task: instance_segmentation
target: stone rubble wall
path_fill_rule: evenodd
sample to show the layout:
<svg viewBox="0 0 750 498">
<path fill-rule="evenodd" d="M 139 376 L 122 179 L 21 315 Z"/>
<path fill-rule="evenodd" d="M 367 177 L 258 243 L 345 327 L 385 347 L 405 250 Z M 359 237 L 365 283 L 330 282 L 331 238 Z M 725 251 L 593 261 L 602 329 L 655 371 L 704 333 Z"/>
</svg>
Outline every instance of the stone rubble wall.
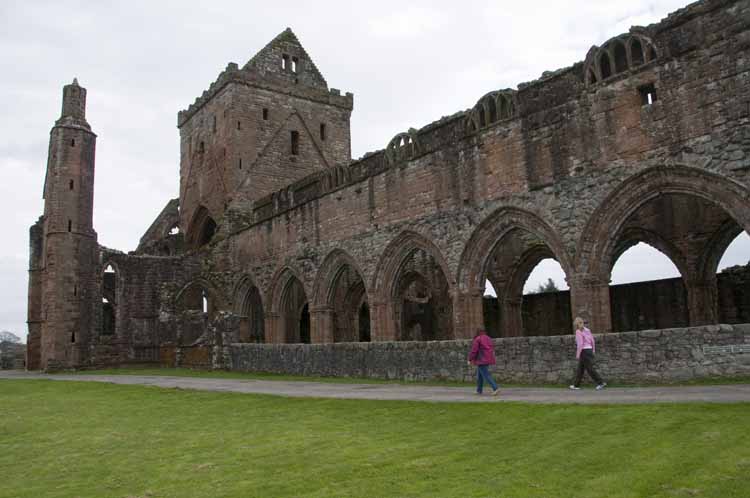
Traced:
<svg viewBox="0 0 750 498">
<path fill-rule="evenodd" d="M 231 344 L 227 347 L 231 370 L 296 375 L 350 377 L 396 380 L 442 380 L 471 381 L 475 371 L 465 363 L 471 340 L 455 341 L 347 343 L 325 344 Z M 730 378 L 750 375 L 750 324 L 740 324 L 631 332 L 596 335 L 597 353 L 597 368 L 607 381 L 622 383 L 665 383 L 706 378 Z M 494 340 L 497 363 L 492 369 L 497 382 L 567 384 L 572 380 L 576 366 L 574 336 L 563 336 L 506 338 Z"/>
</svg>

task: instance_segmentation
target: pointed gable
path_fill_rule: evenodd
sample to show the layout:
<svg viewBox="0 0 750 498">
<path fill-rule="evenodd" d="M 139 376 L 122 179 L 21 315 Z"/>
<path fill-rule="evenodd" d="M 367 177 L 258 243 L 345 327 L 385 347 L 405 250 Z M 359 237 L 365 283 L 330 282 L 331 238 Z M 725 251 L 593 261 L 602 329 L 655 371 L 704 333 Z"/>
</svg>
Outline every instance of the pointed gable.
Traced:
<svg viewBox="0 0 750 498">
<path fill-rule="evenodd" d="M 248 62 L 242 69 L 256 72 L 262 75 L 273 75 L 282 78 L 290 83 L 327 89 L 327 83 L 304 48 L 290 28 L 286 28 L 283 32 L 278 35 L 253 57 Z"/>
</svg>

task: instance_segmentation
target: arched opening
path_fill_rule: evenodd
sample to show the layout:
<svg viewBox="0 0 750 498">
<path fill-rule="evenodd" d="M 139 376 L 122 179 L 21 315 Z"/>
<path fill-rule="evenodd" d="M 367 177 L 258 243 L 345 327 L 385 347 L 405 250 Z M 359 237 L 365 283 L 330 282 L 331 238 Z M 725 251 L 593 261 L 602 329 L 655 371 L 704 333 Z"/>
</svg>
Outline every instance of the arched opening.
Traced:
<svg viewBox="0 0 750 498">
<path fill-rule="evenodd" d="M 498 120 L 498 115 L 497 108 L 494 97 L 490 96 L 492 97 L 487 98 L 487 104 L 489 115 L 489 122 L 492 123 Z"/>
<path fill-rule="evenodd" d="M 446 266 L 441 254 L 435 245 L 423 236 L 411 231 L 407 231 L 398 235 L 386 248 L 376 269 L 373 281 L 373 290 L 378 302 L 378 308 L 372 310 L 376 317 L 383 317 L 372 324 L 378 327 L 374 332 L 376 340 L 446 340 L 454 338 L 453 321 L 453 304 L 450 284 L 446 277 Z"/>
<path fill-rule="evenodd" d="M 284 286 L 281 296 L 279 309 L 280 309 L 281 328 L 283 335 L 283 341 L 287 343 L 310 343 L 310 316 L 307 297 L 302 283 L 294 275 L 289 275 Z"/>
<path fill-rule="evenodd" d="M 689 320 L 687 293 L 679 270 L 668 256 L 646 243 L 639 242 L 626 249 L 616 260 L 612 268 L 610 289 L 611 317 L 613 331 L 628 331 L 680 327 L 688 326 Z"/>
<path fill-rule="evenodd" d="M 496 297 L 485 295 L 482 301 L 485 327 L 490 335 L 496 337 L 554 335 L 570 334 L 571 313 L 569 292 L 559 292 L 565 283 L 565 274 L 560 264 L 555 260 L 552 250 L 541 238 L 526 230 L 519 228 L 513 228 L 505 233 L 492 249 L 485 265 L 484 276 L 485 280 L 492 288 Z M 549 286 L 550 279 L 558 282 L 553 286 Z"/>
<path fill-rule="evenodd" d="M 208 244 L 212 239 L 215 234 L 217 228 L 217 224 L 211 216 L 208 210 L 201 205 L 196 211 L 190 224 L 188 230 L 187 241 L 190 248 L 196 249 Z"/>
<path fill-rule="evenodd" d="M 102 314 L 101 321 L 101 335 L 108 336 L 112 336 L 116 334 L 117 310 L 117 273 L 112 265 L 108 263 L 102 275 L 102 306 L 101 310 Z"/>
<path fill-rule="evenodd" d="M 200 282 L 193 282 L 182 290 L 178 297 L 178 309 L 181 311 L 187 311 L 195 313 L 200 313 L 204 315 L 208 318 L 213 318 L 216 311 L 216 303 L 213 293 L 205 286 Z"/>
<path fill-rule="evenodd" d="M 364 282 L 354 260 L 346 253 L 337 249 L 328 256 L 322 265 L 314 289 L 314 307 L 318 316 L 327 315 L 324 319 L 317 321 L 316 326 L 329 329 L 320 331 L 322 341 L 345 342 L 370 341 L 369 321 L 366 325 L 366 330 L 362 330 L 365 326 L 362 322 L 363 309 L 367 310 L 367 314 L 369 318 L 369 307 L 367 294 Z"/>
<path fill-rule="evenodd" d="M 439 263 L 425 249 L 415 248 L 406 254 L 394 281 L 392 295 L 398 336 L 397 340 L 412 341 L 446 340 L 453 338 L 452 303 L 447 280 Z"/>
<path fill-rule="evenodd" d="M 262 343 L 265 342 L 265 329 L 263 305 L 261 295 L 259 290 L 249 279 L 245 279 L 238 289 L 235 301 L 235 311 L 240 318 L 239 331 L 239 338 L 240 342 Z"/>
<path fill-rule="evenodd" d="M 615 68 L 615 73 L 625 72 L 628 68 L 627 53 L 625 47 L 623 43 L 619 42 L 615 42 L 614 50 Z"/>
<path fill-rule="evenodd" d="M 689 183 L 671 184 L 668 176 L 653 178 L 645 172 L 631 180 L 638 186 L 637 194 L 624 187 L 624 195 L 605 200 L 608 212 L 595 216 L 598 225 L 592 231 L 600 236 L 597 260 L 593 260 L 594 274 L 601 270 L 602 280 L 613 282 L 607 295 L 610 330 L 617 331 L 693 326 L 720 322 L 727 311 L 718 306 L 717 270 L 721 257 L 730 243 L 742 230 L 741 226 L 719 201 L 733 209 L 743 204 L 732 204 L 732 190 L 720 194 L 711 191 L 722 187 L 722 180 L 711 175 L 709 179 L 688 177 Z M 633 247 L 631 262 L 623 255 Z M 624 265 L 622 270 L 614 268 L 615 261 Z M 683 179 L 672 171 L 675 183 Z M 653 252 L 638 242 L 647 244 L 659 252 Z M 626 274 L 628 283 L 623 283 L 622 274 Z M 731 183 L 726 188 L 735 188 Z M 597 270 L 597 265 L 606 265 Z"/>
</svg>

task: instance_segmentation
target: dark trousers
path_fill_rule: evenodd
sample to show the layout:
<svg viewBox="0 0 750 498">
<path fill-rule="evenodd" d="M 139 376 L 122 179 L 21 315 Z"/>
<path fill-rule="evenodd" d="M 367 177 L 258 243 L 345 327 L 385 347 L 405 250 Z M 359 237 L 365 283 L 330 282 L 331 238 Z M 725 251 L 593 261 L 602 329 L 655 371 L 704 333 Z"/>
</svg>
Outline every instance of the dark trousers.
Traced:
<svg viewBox="0 0 750 498">
<path fill-rule="evenodd" d="M 574 384 L 576 387 L 580 386 L 581 381 L 585 370 L 594 381 L 598 384 L 602 384 L 603 380 L 594 367 L 594 355 L 592 349 L 583 349 L 581 352 L 578 363 Z"/>
</svg>

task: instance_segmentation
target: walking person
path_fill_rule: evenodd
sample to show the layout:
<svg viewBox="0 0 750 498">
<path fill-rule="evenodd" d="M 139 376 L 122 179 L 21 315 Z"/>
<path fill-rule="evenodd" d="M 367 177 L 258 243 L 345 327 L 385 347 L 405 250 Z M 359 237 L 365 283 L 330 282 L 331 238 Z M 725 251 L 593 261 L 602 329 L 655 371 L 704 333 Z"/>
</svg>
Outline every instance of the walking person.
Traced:
<svg viewBox="0 0 750 498">
<path fill-rule="evenodd" d="M 479 329 L 473 340 L 467 363 L 470 365 L 476 365 L 477 369 L 477 388 L 476 393 L 481 396 L 483 389 L 483 385 L 485 381 L 491 386 L 492 390 L 491 395 L 496 396 L 498 393 L 498 387 L 491 375 L 489 371 L 489 366 L 496 364 L 493 344 L 492 340 L 483 329 Z"/>
<path fill-rule="evenodd" d="M 575 379 L 573 384 L 568 387 L 574 390 L 579 390 L 581 381 L 585 370 L 596 383 L 596 390 L 602 390 L 607 384 L 598 373 L 594 366 L 595 340 L 590 330 L 586 327 L 582 318 L 576 317 L 574 321 L 577 350 L 576 355 L 578 362 Z"/>
</svg>

